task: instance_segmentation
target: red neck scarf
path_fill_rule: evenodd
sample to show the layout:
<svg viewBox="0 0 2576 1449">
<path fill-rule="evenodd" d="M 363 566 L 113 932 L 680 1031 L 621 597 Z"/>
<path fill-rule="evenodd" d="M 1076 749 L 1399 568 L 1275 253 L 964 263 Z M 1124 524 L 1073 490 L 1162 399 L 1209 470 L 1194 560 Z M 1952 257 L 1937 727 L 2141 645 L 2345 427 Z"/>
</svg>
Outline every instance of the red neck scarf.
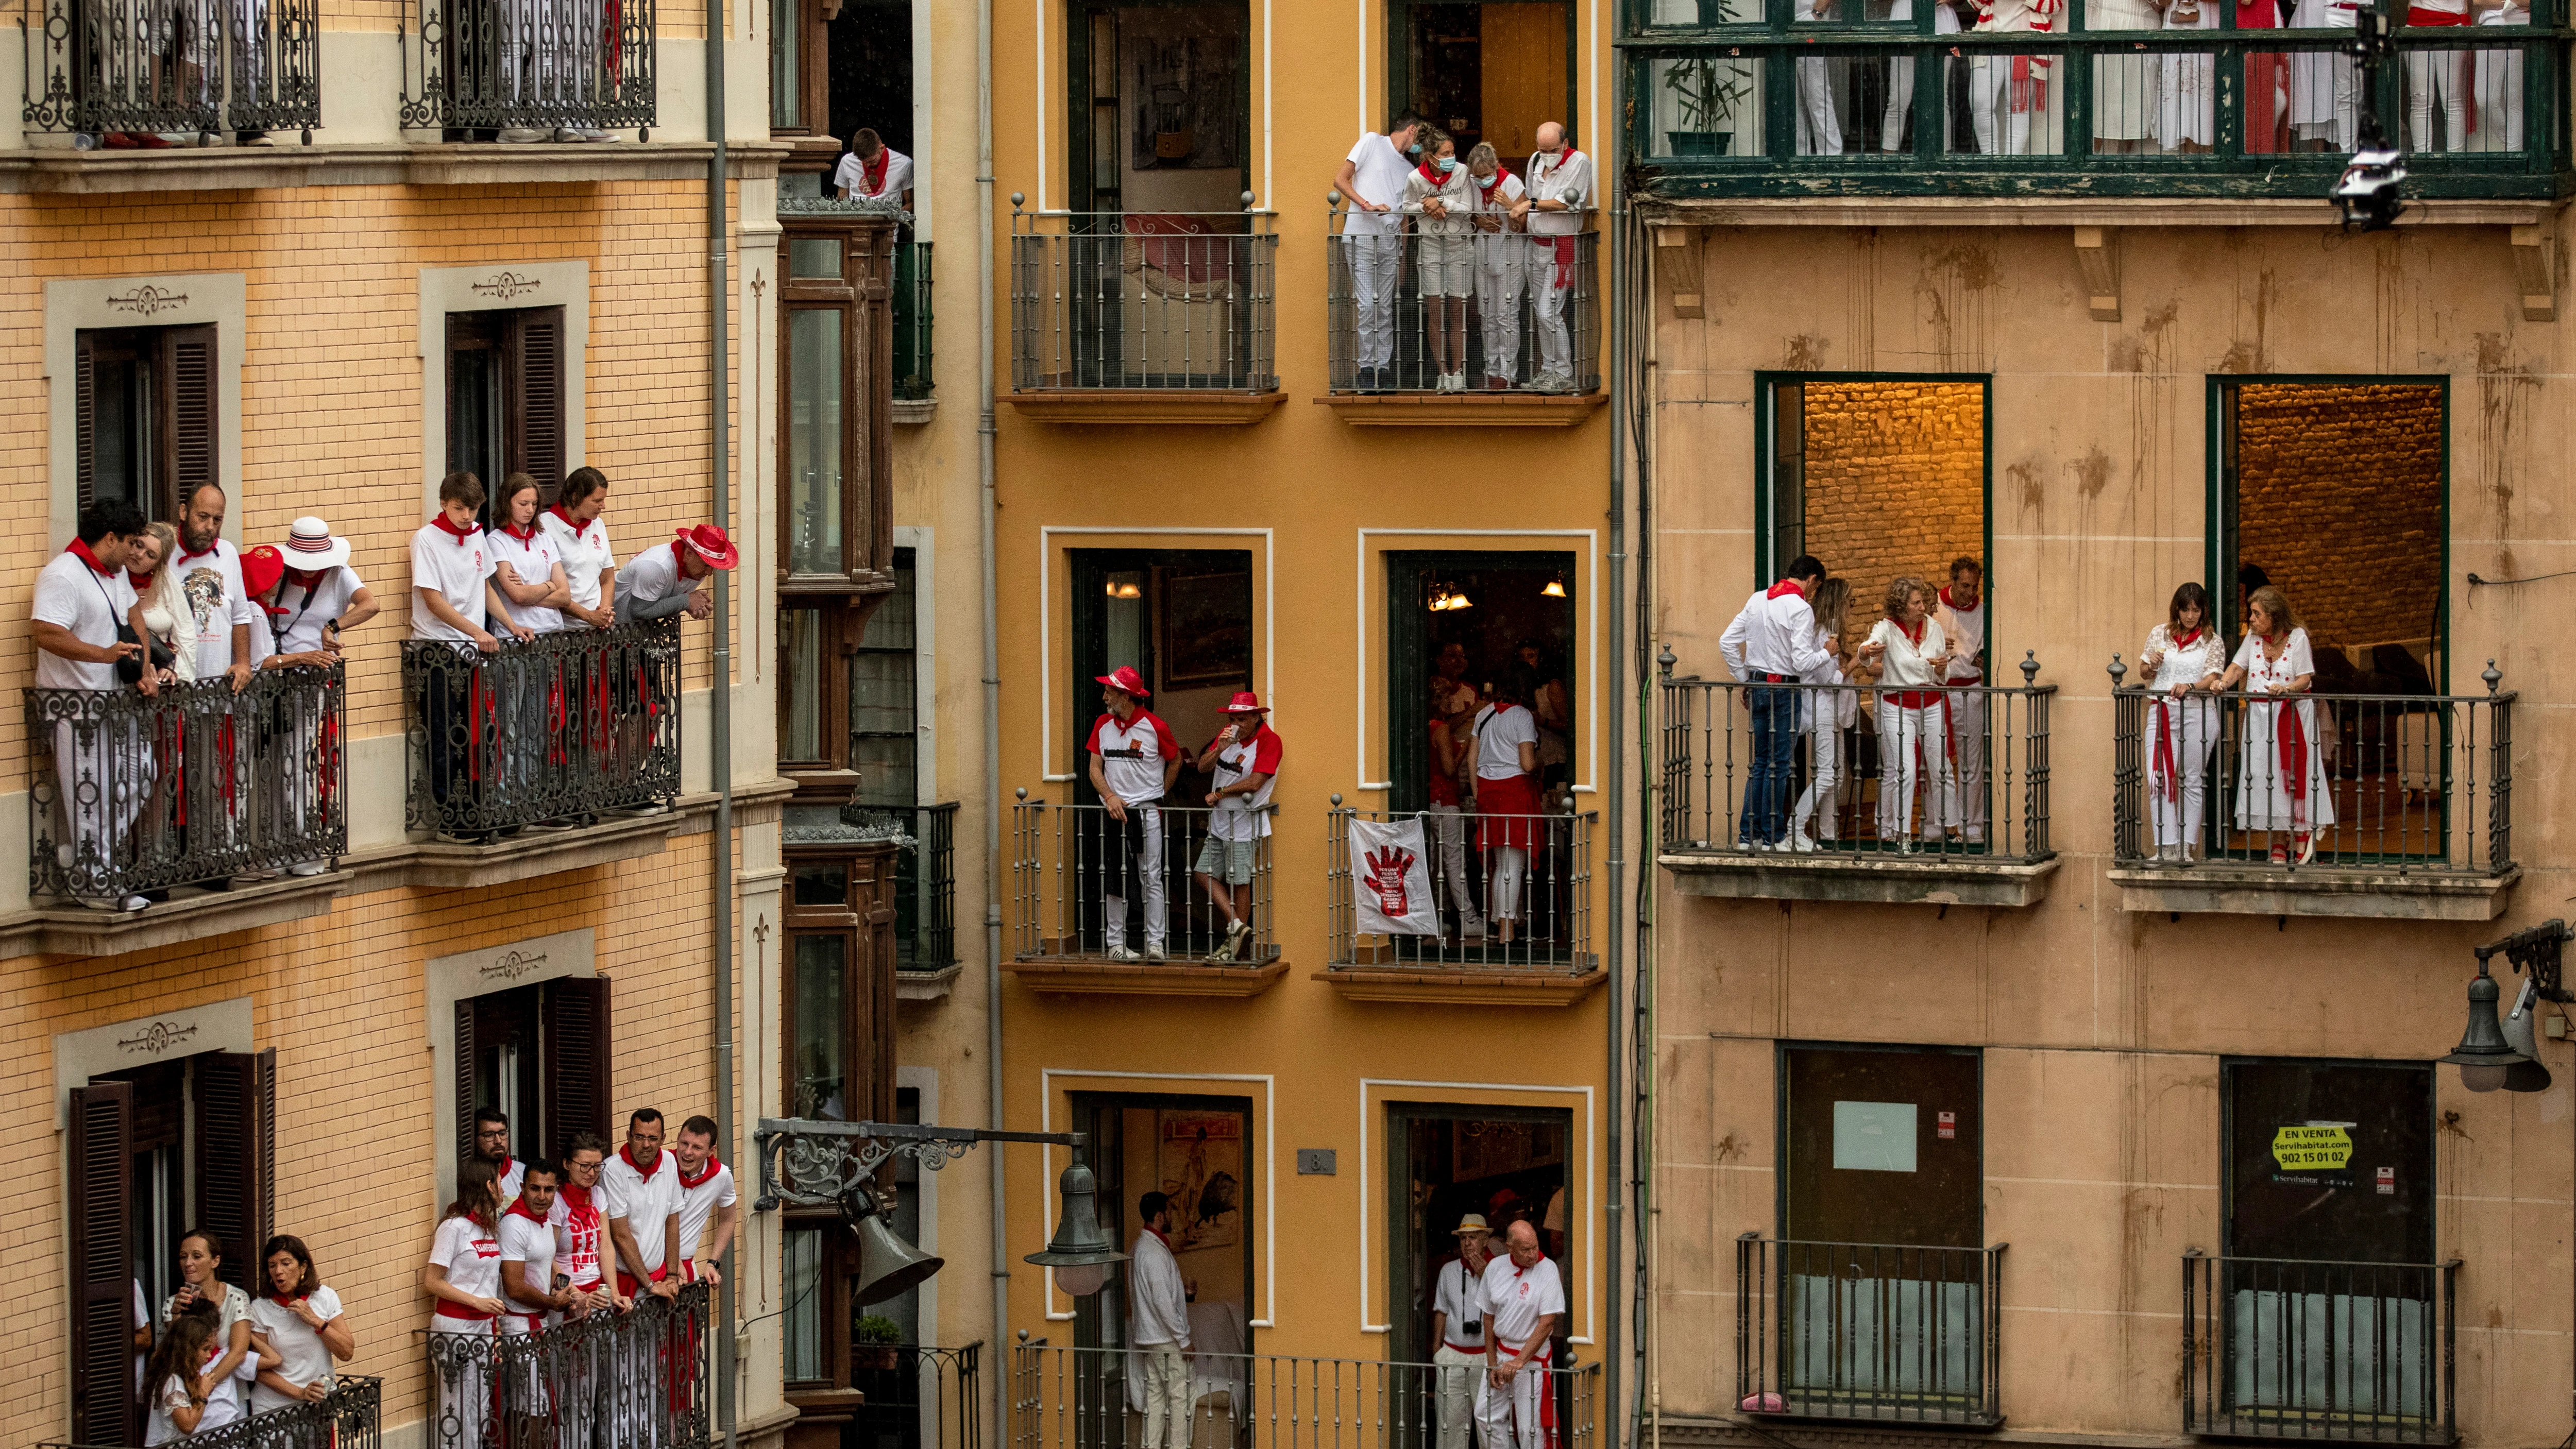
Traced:
<svg viewBox="0 0 2576 1449">
<path fill-rule="evenodd" d="M 456 538 L 460 547 L 465 546 L 470 539 L 481 531 L 470 524 L 461 527 L 450 522 L 443 510 L 432 518 L 431 522 L 434 526 Z"/>
<path fill-rule="evenodd" d="M 90 569 L 101 576 L 112 577 L 116 571 L 100 562 L 91 548 L 85 541 L 75 538 L 68 545 L 66 551 L 82 559 Z"/>
<path fill-rule="evenodd" d="M 2192 647 L 2208 634 L 2206 622 L 2195 628 L 2187 635 L 2176 634 L 2173 638 L 2173 646 L 2178 649 Z"/>
<path fill-rule="evenodd" d="M 539 532 L 539 527 L 532 518 L 531 523 L 523 530 L 517 526 L 505 523 L 502 531 L 509 536 L 524 543 L 534 542 Z"/>
<path fill-rule="evenodd" d="M 1475 180 L 1482 201 L 1488 204 L 1492 204 L 1502 184 L 1512 176 L 1507 169 L 1498 165 L 1491 180 Z"/>
<path fill-rule="evenodd" d="M 693 1189 L 702 1185 L 711 1179 L 723 1166 L 716 1154 L 710 1152 L 704 1170 L 693 1178 L 684 1167 L 678 1168 L 678 1180 L 683 1189 Z"/>
<path fill-rule="evenodd" d="M 1937 592 L 1937 598 L 1942 605 L 1963 612 L 1982 607 L 1985 600 L 1981 595 L 1978 604 L 1971 606 L 1962 606 L 1953 599 L 1949 588 L 1945 586 Z"/>
<path fill-rule="evenodd" d="M 632 1155 L 631 1144 L 619 1146 L 618 1156 L 640 1175 L 648 1179 L 658 1171 L 662 1163 L 663 1153 L 657 1153 L 650 1169 L 638 1164 Z"/>
<path fill-rule="evenodd" d="M 524 1196 L 513 1199 L 505 1214 L 517 1216 L 535 1223 L 543 1224 L 547 1219 L 527 1209 Z"/>
<path fill-rule="evenodd" d="M 129 569 L 126 574 L 129 584 L 139 596 L 150 591 L 157 577 L 157 572 L 139 574 Z"/>
<path fill-rule="evenodd" d="M 558 1198 L 566 1204 L 568 1217 L 577 1221 L 588 1221 L 596 1217 L 596 1210 L 590 1200 L 591 1189 L 575 1183 L 567 1182 L 558 1189 Z"/>
<path fill-rule="evenodd" d="M 571 530 L 577 534 L 584 530 L 585 525 L 574 519 L 560 503 L 549 505 L 545 511 L 560 520 Z"/>
<path fill-rule="evenodd" d="M 1774 600 L 1794 594 L 1804 598 L 1804 590 L 1795 580 L 1783 579 L 1773 585 L 1766 593 L 1766 599 Z"/>
<path fill-rule="evenodd" d="M 176 563 L 184 565 L 195 559 L 220 555 L 221 541 L 220 537 L 203 551 L 189 551 L 183 543 L 176 559 Z"/>
<path fill-rule="evenodd" d="M 1166 1233 L 1162 1230 L 1147 1226 L 1145 1230 L 1163 1244 L 1168 1252 L 1171 1248 L 1170 1241 Z"/>
<path fill-rule="evenodd" d="M 1901 621 L 1892 621 L 1911 644 L 1919 646 L 1923 638 L 1927 621 L 1908 624 Z"/>
<path fill-rule="evenodd" d="M 892 154 L 890 148 L 881 145 L 874 162 L 862 159 L 860 163 L 865 183 L 863 189 L 865 195 L 873 197 L 882 193 Z"/>
<path fill-rule="evenodd" d="M 1449 179 L 1436 170 L 1435 159 L 1427 159 L 1417 167 L 1417 172 L 1435 192 L 1442 188 Z"/>
</svg>

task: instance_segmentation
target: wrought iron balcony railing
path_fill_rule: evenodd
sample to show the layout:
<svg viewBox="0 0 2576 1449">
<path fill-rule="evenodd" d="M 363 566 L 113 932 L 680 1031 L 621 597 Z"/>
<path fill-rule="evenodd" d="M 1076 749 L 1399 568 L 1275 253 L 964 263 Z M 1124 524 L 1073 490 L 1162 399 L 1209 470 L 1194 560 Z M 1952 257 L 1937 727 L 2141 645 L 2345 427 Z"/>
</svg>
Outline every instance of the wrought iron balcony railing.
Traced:
<svg viewBox="0 0 2576 1449">
<path fill-rule="evenodd" d="M 897 400 L 929 400 L 935 388 L 933 243 L 900 239 L 895 251 L 893 293 L 891 298 L 893 362 L 890 382 Z"/>
<path fill-rule="evenodd" d="M 1111 954 L 1120 948 L 1147 957 L 1156 948 L 1174 965 L 1206 961 L 1228 941 L 1228 916 L 1207 893 L 1196 872 L 1216 810 L 1167 806 L 1127 807 L 1125 820 L 1113 820 L 1102 805 L 1050 804 L 1021 790 L 1013 810 L 1013 903 L 1016 960 L 1094 961 L 1127 959 Z M 1276 959 L 1270 836 L 1253 840 L 1249 883 L 1251 933 L 1221 964 L 1262 965 Z"/>
<path fill-rule="evenodd" d="M 864 828 L 881 823 L 895 827 L 898 835 L 894 900 L 898 971 L 936 973 L 959 963 L 956 952 L 954 836 L 959 803 L 953 802 L 902 807 L 851 805 L 842 812 L 849 823 Z"/>
<path fill-rule="evenodd" d="M 76 134 L 116 145 L 115 138 L 181 136 L 191 140 L 296 129 L 308 144 L 320 120 L 320 21 L 317 0 L 21 0 L 19 19 L 24 52 L 23 125 L 32 132 Z"/>
<path fill-rule="evenodd" d="M 611 132 L 633 130 L 644 140 L 657 121 L 655 0 L 403 0 L 399 33 L 402 75 L 401 124 L 405 129 L 462 133 L 461 139 L 486 139 L 505 131 L 543 133 L 510 139 L 606 140 Z"/>
<path fill-rule="evenodd" d="M 190 1449 L 377 1449 L 381 1442 L 381 1379 L 335 1372 L 325 1397 L 242 1418 L 222 1427 L 183 1437 Z M 113 1449 L 109 1446 L 61 1442 L 37 1444 L 36 1449 Z"/>
<path fill-rule="evenodd" d="M 678 795 L 680 780 L 680 643 L 676 619 L 597 629 L 569 629 L 525 641 L 505 640 L 498 654 L 482 655 L 472 645 L 433 640 L 405 641 L 401 658 L 409 710 L 407 820 L 410 830 L 473 843 L 532 824 L 585 824 L 600 812 L 666 806 Z"/>
<path fill-rule="evenodd" d="M 347 777 L 341 740 L 346 675 L 336 666 L 259 671 L 239 695 L 223 680 L 168 685 L 148 699 L 136 690 L 25 689 L 29 752 L 30 895 L 57 901 L 110 901 L 184 885 L 296 868 L 317 869 L 347 850 Z"/>
<path fill-rule="evenodd" d="M 2179 868 L 2198 863 L 2279 867 L 2286 872 L 2492 877 L 2512 871 L 2512 723 L 2516 694 L 2494 692 L 2502 677 L 2489 664 L 2486 696 L 2309 693 L 2293 697 L 2195 693 L 2179 699 L 2118 683 L 2127 670 L 2115 658 L 2114 862 L 2122 868 Z"/>
<path fill-rule="evenodd" d="M 1999 1380 L 2000 1268 L 2006 1244 L 1967 1248 L 1775 1240 L 1750 1231 L 1737 1238 L 1737 1397 L 1742 1411 L 1811 1417 L 1993 1426 L 2002 1420 Z"/>
<path fill-rule="evenodd" d="M 2050 858 L 2050 717 L 2056 686 L 2036 686 L 2037 661 L 2025 658 L 2022 686 L 1983 684 L 1906 691 L 1853 685 L 1755 684 L 1668 677 L 1663 685 L 1661 851 L 1717 859 L 1782 853 L 1792 858 L 1934 861 L 1951 865 L 2024 865 Z"/>
<path fill-rule="evenodd" d="M 2399 51 L 2367 95 L 2358 67 L 2342 53 L 2353 37 L 2354 7 L 2324 0 L 2203 0 L 2171 8 L 2116 0 L 2067 0 L 2048 31 L 1960 31 L 1962 9 L 1940 1 L 1826 0 L 1799 20 L 1800 0 L 1653 0 L 1654 20 L 1629 48 L 1635 106 L 1625 141 L 1647 167 L 1642 191 L 1667 197 L 1986 196 L 2297 198 L 2319 201 L 2357 146 L 2361 114 L 2375 113 L 2385 136 L 2408 149 L 2410 196 L 2553 198 L 2572 188 L 2559 71 L 2570 35 L 2562 0 L 2528 0 L 2471 29 L 2406 26 L 2407 7 L 2380 0 Z M 2161 17 L 2197 14 L 2197 26 Z"/>
<path fill-rule="evenodd" d="M 987 1395 L 980 1385 L 980 1340 L 955 1349 L 912 1344 L 852 1344 L 849 1384 L 865 1397 L 852 1408 L 851 1442 L 872 1449 L 986 1449 L 980 1428 Z"/>
<path fill-rule="evenodd" d="M 629 1312 L 606 1310 L 527 1333 L 502 1334 L 417 1330 L 413 1336 L 426 1368 L 431 1405 L 421 1429 L 424 1449 L 584 1449 L 596 1442 L 673 1449 L 708 1449 L 714 1394 L 709 1377 L 710 1289 L 692 1281 L 669 1299 L 640 1293 Z"/>
<path fill-rule="evenodd" d="M 1249 192 L 1244 212 L 1204 214 L 1027 212 L 1015 193 L 1011 243 L 1012 388 L 1016 391 L 1180 389 L 1268 392 L 1277 390 L 1274 309 L 1277 239 L 1269 213 L 1252 211 Z"/>
<path fill-rule="evenodd" d="M 2454 1408 L 2456 1259 L 2432 1265 L 2212 1257 L 2194 1249 L 2184 1254 L 2182 1383 L 2184 1433 L 2222 1436 L 2448 1445 L 2458 1439 Z"/>
<path fill-rule="evenodd" d="M 1555 814 L 1494 814 L 1436 809 L 1416 815 L 1342 808 L 1336 795 L 1329 817 L 1330 967 L 1378 966 L 1587 974 L 1600 964 L 1591 949 L 1592 901 L 1591 850 L 1598 812 L 1575 813 L 1570 794 Z M 1354 820 L 1379 825 L 1419 822 L 1424 873 L 1439 934 L 1362 933 L 1355 896 L 1375 892 L 1392 917 L 1405 914 L 1409 862 L 1354 845 Z"/>
<path fill-rule="evenodd" d="M 1598 233 L 1589 229 L 1569 235 L 1534 235 L 1514 229 L 1500 215 L 1486 215 L 1496 231 L 1425 234 L 1429 226 L 1475 227 L 1479 219 L 1402 217 L 1403 230 L 1387 233 L 1353 232 L 1348 206 L 1336 195 L 1329 214 L 1327 241 L 1328 385 L 1333 393 L 1443 392 L 1443 377 L 1456 377 L 1472 394 L 1529 390 L 1585 395 L 1600 390 L 1601 276 L 1598 266 Z"/>
</svg>

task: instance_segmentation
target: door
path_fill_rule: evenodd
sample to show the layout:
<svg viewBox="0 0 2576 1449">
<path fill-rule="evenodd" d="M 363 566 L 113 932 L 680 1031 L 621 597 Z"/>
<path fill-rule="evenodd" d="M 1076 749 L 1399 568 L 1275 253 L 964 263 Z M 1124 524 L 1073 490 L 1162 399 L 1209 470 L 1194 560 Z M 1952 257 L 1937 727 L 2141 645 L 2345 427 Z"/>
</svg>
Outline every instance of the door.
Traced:
<svg viewBox="0 0 2576 1449">
<path fill-rule="evenodd" d="M 1545 121 L 1568 122 L 1575 111 L 1571 80 L 1575 33 L 1573 7 L 1562 0 L 1393 0 L 1389 3 L 1390 53 L 1400 64 L 1391 68 L 1389 116 L 1409 107 L 1454 137 L 1462 164 L 1475 144 L 1492 143 L 1503 163 L 1518 175 L 1535 146 L 1536 128 Z"/>
<path fill-rule="evenodd" d="M 1543 794 L 1553 801 L 1572 782 L 1581 744 L 1576 734 L 1574 681 L 1579 678 L 1574 597 L 1580 585 L 1572 552 L 1394 552 L 1387 555 L 1387 755 L 1390 811 L 1408 814 L 1428 807 L 1431 766 L 1428 731 L 1436 692 L 1463 700 L 1459 685 L 1475 690 L 1479 702 L 1491 698 L 1492 686 L 1523 668 L 1522 647 L 1534 645 L 1540 658 L 1529 674 L 1541 684 L 1554 683 L 1565 710 L 1559 728 L 1541 710 Z"/>
</svg>

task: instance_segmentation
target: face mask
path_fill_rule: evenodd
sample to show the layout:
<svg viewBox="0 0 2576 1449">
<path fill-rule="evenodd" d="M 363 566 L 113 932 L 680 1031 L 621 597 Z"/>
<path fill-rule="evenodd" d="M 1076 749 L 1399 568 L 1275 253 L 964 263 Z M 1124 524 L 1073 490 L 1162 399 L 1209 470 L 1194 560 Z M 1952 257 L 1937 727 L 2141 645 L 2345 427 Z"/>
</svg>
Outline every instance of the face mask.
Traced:
<svg viewBox="0 0 2576 1449">
<path fill-rule="evenodd" d="M 1454 172 L 1457 164 L 1454 158 L 1441 158 L 1434 163 L 1436 171 L 1444 175 Z"/>
<path fill-rule="evenodd" d="M 1418 142 L 1409 145 L 1406 149 L 1406 154 L 1413 156 L 1419 156 L 1422 151 L 1422 147 Z"/>
</svg>

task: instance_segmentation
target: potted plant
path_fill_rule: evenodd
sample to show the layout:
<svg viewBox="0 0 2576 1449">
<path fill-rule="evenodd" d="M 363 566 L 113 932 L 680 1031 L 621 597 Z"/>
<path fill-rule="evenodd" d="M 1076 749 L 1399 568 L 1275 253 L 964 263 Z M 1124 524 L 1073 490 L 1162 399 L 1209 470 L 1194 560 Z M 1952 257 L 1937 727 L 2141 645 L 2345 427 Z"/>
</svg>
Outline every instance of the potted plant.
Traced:
<svg viewBox="0 0 2576 1449">
<path fill-rule="evenodd" d="M 1751 96 L 1752 89 L 1743 66 L 1735 60 L 1702 57 L 1674 62 L 1664 74 L 1664 87 L 1672 96 L 1682 127 L 1666 132 L 1671 153 L 1677 157 L 1726 155 L 1732 145 L 1731 123 L 1737 108 Z"/>
<path fill-rule="evenodd" d="M 863 1315 L 856 1323 L 854 1332 L 853 1367 L 860 1370 L 891 1371 L 896 1367 L 897 1348 L 902 1338 L 902 1330 L 893 1320 L 877 1315 Z"/>
</svg>

